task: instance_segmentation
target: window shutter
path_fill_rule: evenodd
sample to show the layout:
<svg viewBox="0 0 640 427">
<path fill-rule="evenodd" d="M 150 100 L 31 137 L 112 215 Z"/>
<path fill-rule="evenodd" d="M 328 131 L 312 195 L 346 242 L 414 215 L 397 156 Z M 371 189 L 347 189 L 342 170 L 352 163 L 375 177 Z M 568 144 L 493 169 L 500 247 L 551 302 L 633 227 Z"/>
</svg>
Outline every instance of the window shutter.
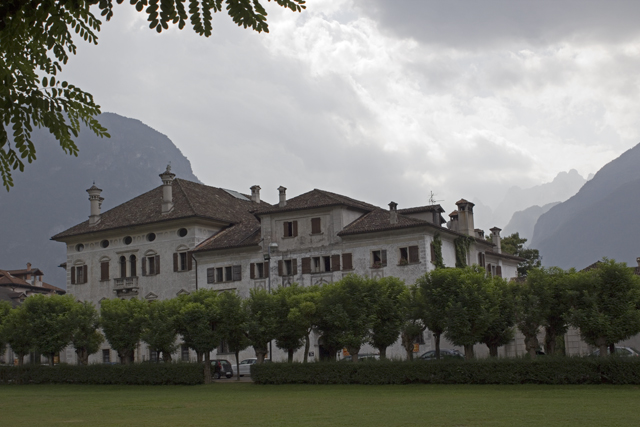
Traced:
<svg viewBox="0 0 640 427">
<path fill-rule="evenodd" d="M 298 271 L 297 270 L 297 259 L 293 259 L 291 260 L 292 266 L 292 273 L 293 275 L 297 275 Z"/>
<path fill-rule="evenodd" d="M 486 269 L 488 274 L 491 275 L 491 265 L 490 263 L 486 265 Z"/>
<path fill-rule="evenodd" d="M 109 263 L 108 261 L 106 262 L 102 262 L 101 265 L 101 281 L 108 281 L 109 279 Z"/>
<path fill-rule="evenodd" d="M 502 276 L 502 271 L 501 266 L 498 265 L 496 268 L 496 275 L 501 278 Z"/>
<path fill-rule="evenodd" d="M 160 257 L 161 256 L 157 255 L 155 257 L 155 274 L 160 274 Z"/>
<path fill-rule="evenodd" d="M 297 237 L 298 235 L 298 221 L 293 221 L 292 224 L 293 233 L 293 237 Z"/>
<path fill-rule="evenodd" d="M 215 282 L 215 268 L 207 268 L 207 283 L 210 284 Z"/>
<path fill-rule="evenodd" d="M 279 276 L 283 276 L 283 262 L 284 261 L 280 260 L 278 262 L 278 274 Z"/>
<path fill-rule="evenodd" d="M 381 250 L 381 262 L 382 266 L 386 266 L 387 264 L 387 251 L 385 250 Z"/>
<path fill-rule="evenodd" d="M 312 218 L 311 221 L 312 230 L 311 233 L 314 234 L 320 234 L 321 232 L 321 218 Z"/>
<path fill-rule="evenodd" d="M 241 281 L 241 265 L 234 265 L 232 268 L 232 277 L 233 281 Z"/>
<path fill-rule="evenodd" d="M 193 267 L 193 263 L 192 252 L 190 251 L 186 253 L 187 259 L 187 270 L 190 271 L 191 271 Z"/>
<path fill-rule="evenodd" d="M 76 267 L 71 267 L 71 284 L 76 284 Z"/>
<path fill-rule="evenodd" d="M 301 259 L 301 270 L 302 274 L 310 274 L 311 272 L 311 259 L 310 257 L 306 257 Z"/>
<path fill-rule="evenodd" d="M 418 263 L 420 262 L 419 257 L 419 250 L 418 246 L 409 246 L 408 250 L 409 252 L 409 260 L 408 258 L 409 263 Z"/>
<path fill-rule="evenodd" d="M 283 236 L 286 237 L 290 237 L 288 233 L 288 222 L 284 222 L 283 225 Z"/>
<path fill-rule="evenodd" d="M 267 262 L 263 263 L 263 274 L 264 278 L 268 278 L 270 274 L 270 263 L 269 261 L 265 261 Z"/>
<path fill-rule="evenodd" d="M 340 255 L 338 254 L 336 254 L 331 256 L 331 271 L 340 271 Z"/>
<path fill-rule="evenodd" d="M 142 276 L 146 276 L 147 274 L 147 257 L 143 257 L 141 260 L 141 264 Z"/>
<path fill-rule="evenodd" d="M 430 245 L 430 259 L 432 263 L 435 263 L 436 261 L 435 245 L 432 242 Z"/>
<path fill-rule="evenodd" d="M 88 267 L 89 266 L 85 265 L 83 266 L 82 267 L 84 272 L 83 283 L 84 284 L 86 284 L 88 281 Z"/>
<path fill-rule="evenodd" d="M 351 270 L 353 269 L 352 262 L 352 254 L 350 253 L 343 253 L 342 256 L 343 270 Z"/>
<path fill-rule="evenodd" d="M 176 272 L 178 271 L 178 253 L 174 253 L 173 256 L 173 271 Z"/>
<path fill-rule="evenodd" d="M 250 263 L 250 279 L 255 279 L 255 263 Z"/>
</svg>

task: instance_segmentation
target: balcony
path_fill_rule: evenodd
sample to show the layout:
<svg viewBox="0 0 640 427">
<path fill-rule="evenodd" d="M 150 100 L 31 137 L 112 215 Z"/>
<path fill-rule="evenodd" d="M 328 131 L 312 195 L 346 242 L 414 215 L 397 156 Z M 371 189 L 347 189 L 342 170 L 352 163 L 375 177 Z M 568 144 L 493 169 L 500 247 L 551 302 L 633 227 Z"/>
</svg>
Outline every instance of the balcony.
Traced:
<svg viewBox="0 0 640 427">
<path fill-rule="evenodd" d="M 133 295 L 137 295 L 139 290 L 138 283 L 138 276 L 132 276 L 134 277 L 116 278 L 114 280 L 114 292 L 118 296 Z"/>
</svg>

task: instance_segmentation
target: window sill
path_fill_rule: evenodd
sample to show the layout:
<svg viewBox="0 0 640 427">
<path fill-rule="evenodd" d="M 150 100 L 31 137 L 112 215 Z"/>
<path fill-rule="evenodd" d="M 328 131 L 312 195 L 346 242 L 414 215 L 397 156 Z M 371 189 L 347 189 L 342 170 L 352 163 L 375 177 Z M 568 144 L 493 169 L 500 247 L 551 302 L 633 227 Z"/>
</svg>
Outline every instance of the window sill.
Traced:
<svg viewBox="0 0 640 427">
<path fill-rule="evenodd" d="M 325 234 L 322 232 L 320 233 L 311 233 L 308 235 L 313 236 L 320 236 Z"/>
</svg>

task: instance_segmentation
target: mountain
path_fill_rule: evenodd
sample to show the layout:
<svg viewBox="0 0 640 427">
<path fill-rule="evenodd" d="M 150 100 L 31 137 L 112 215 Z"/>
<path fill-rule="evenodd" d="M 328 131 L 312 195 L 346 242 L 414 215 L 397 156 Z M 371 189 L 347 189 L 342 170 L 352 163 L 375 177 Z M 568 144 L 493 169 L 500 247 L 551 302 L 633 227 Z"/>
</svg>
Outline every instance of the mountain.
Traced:
<svg viewBox="0 0 640 427">
<path fill-rule="evenodd" d="M 562 268 L 574 267 L 581 269 L 606 256 L 635 265 L 636 257 L 640 256 L 640 222 L 637 217 L 640 207 L 640 143 L 606 165 L 570 199 L 552 208 L 546 213 L 540 216 L 534 230 L 531 246 L 540 250 L 544 266 L 556 265 Z"/>
<path fill-rule="evenodd" d="M 567 172 L 560 172 L 551 182 L 524 189 L 516 186 L 510 188 L 507 192 L 503 200 L 494 210 L 492 221 L 496 226 L 503 228 L 510 220 L 513 214 L 518 211 L 522 211 L 532 206 L 543 206 L 555 202 L 562 202 L 576 194 L 586 181 L 574 168 Z"/>
<path fill-rule="evenodd" d="M 0 190 L 0 223 L 2 227 L 2 244 L 0 248 L 0 269 L 22 269 L 29 262 L 44 272 L 44 281 L 65 289 L 66 274 L 58 265 L 66 260 L 65 245 L 49 240 L 51 236 L 87 219 L 90 212 L 87 190 L 95 181 L 105 199 L 101 208 L 105 211 L 162 184 L 158 175 L 166 169 L 167 164 L 171 162 L 172 171 L 180 178 L 200 182 L 193 173 L 189 161 L 172 142 L 169 138 L 139 121 L 110 113 L 104 113 L 99 118 L 100 123 L 107 128 L 112 138 L 99 138 L 86 128 L 82 129 L 76 143 L 79 148 L 78 158 L 64 153 L 55 139 L 45 130 L 36 130 L 33 134 L 33 140 L 37 150 L 37 160 L 25 167 L 25 172 L 13 173 L 15 186 L 8 192 Z"/>
<path fill-rule="evenodd" d="M 502 236 L 508 236 L 514 233 L 518 232 L 521 238 L 526 238 L 530 242 L 531 242 L 534 230 L 534 227 L 539 217 L 548 211 L 561 202 L 554 202 L 541 206 L 532 206 L 524 210 L 515 212 L 509 222 L 502 231 Z M 526 246 L 530 246 L 528 243 Z"/>
</svg>

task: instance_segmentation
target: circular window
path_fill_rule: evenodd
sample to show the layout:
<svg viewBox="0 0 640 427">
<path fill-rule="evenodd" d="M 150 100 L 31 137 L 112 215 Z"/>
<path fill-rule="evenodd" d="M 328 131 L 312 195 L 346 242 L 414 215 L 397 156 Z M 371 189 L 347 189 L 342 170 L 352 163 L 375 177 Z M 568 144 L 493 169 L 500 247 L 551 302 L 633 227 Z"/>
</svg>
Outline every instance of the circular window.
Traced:
<svg viewBox="0 0 640 427">
<path fill-rule="evenodd" d="M 148 241 L 152 242 L 153 241 L 157 238 L 156 237 L 155 233 L 148 233 L 146 237 Z"/>
<path fill-rule="evenodd" d="M 178 230 L 178 233 L 179 237 L 184 237 L 188 234 L 188 230 L 186 228 L 182 228 Z"/>
<path fill-rule="evenodd" d="M 132 237 L 130 236 L 126 236 L 123 241 L 124 241 L 125 246 L 126 245 L 128 245 L 132 243 Z"/>
<path fill-rule="evenodd" d="M 75 246 L 77 252 L 80 252 L 84 250 L 84 245 L 81 243 L 80 243 L 76 245 L 76 248 Z"/>
<path fill-rule="evenodd" d="M 105 239 L 100 242 L 100 246 L 103 248 L 107 248 L 109 245 L 109 241 Z"/>
</svg>

